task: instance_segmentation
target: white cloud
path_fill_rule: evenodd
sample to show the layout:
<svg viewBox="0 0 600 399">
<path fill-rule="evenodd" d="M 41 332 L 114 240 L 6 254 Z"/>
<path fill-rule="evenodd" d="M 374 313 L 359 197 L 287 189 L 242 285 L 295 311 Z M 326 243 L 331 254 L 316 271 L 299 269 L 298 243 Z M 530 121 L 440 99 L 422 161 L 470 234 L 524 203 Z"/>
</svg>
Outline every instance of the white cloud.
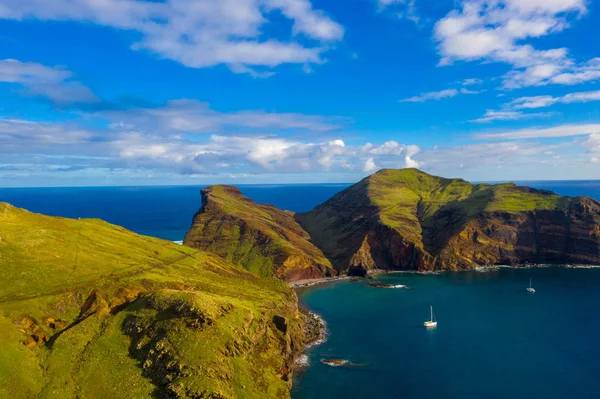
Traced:
<svg viewBox="0 0 600 399">
<path fill-rule="evenodd" d="M 455 89 L 448 89 L 440 91 L 423 93 L 421 95 L 408 98 L 399 101 L 402 102 L 411 102 L 415 103 L 420 102 L 424 102 L 430 100 L 438 100 L 455 97 L 459 94 L 459 91 Z"/>
<path fill-rule="evenodd" d="M 92 140 L 100 135 L 92 131 L 68 125 L 48 122 L 36 122 L 14 119 L 0 119 L 0 139 L 2 152 L 12 152 L 15 147 L 21 147 L 33 150 L 39 145 L 48 143 L 60 145 L 75 145 Z"/>
<path fill-rule="evenodd" d="M 552 105 L 558 102 L 558 99 L 551 96 L 535 96 L 531 97 L 523 97 L 513 100 L 506 105 L 507 108 L 516 109 L 527 109 L 544 108 Z"/>
<path fill-rule="evenodd" d="M 478 78 L 467 78 L 469 79 L 465 79 L 460 83 L 464 86 L 479 85 L 483 83 L 483 80 Z"/>
<path fill-rule="evenodd" d="M 17 84 L 24 87 L 29 95 L 46 97 L 58 104 L 64 104 L 78 102 L 93 102 L 99 100 L 89 89 L 79 82 L 72 80 L 73 74 L 69 71 L 62 68 L 45 66 L 37 63 L 29 62 L 23 62 L 12 59 L 0 60 L 0 82 Z"/>
<path fill-rule="evenodd" d="M 544 118 L 549 117 L 553 115 L 552 113 L 532 113 L 528 114 L 516 111 L 501 111 L 487 110 L 487 112 L 480 118 L 470 121 L 477 123 L 487 123 L 495 121 L 513 121 L 518 120 L 540 118 Z"/>
<path fill-rule="evenodd" d="M 589 136 L 582 144 L 583 148 L 587 150 L 588 152 L 600 155 L 600 133 L 594 133 Z"/>
<path fill-rule="evenodd" d="M 530 44 L 524 43 L 525 40 L 538 38 L 561 31 L 569 27 L 569 19 L 574 16 L 579 16 L 587 12 L 585 0 L 462 0 L 459 9 L 454 10 L 436 24 L 434 34 L 439 46 L 439 51 L 442 57 L 440 64 L 446 65 L 458 60 L 472 61 L 477 60 L 493 61 L 510 64 L 514 69 L 504 77 L 504 87 L 508 89 L 549 84 L 563 84 L 570 85 L 600 79 L 600 59 L 595 59 L 580 65 L 568 57 L 568 50 L 563 48 L 544 50 L 537 50 Z"/>
<path fill-rule="evenodd" d="M 347 145 L 343 140 L 301 139 L 282 136 L 290 129 L 299 133 L 294 137 L 307 137 L 306 133 L 328 133 L 339 126 L 331 124 L 329 118 L 310 115 L 277 113 L 261 111 L 243 111 L 223 113 L 212 110 L 205 104 L 195 101 L 184 100 L 172 102 L 161 108 L 142 108 L 126 111 L 83 114 L 83 117 L 99 117 L 107 120 L 107 127 L 97 130 L 77 127 L 78 119 L 72 123 L 36 122 L 20 120 L 0 119 L 0 156 L 4 163 L 18 169 L 20 165 L 47 165 L 62 170 L 97 168 L 168 173 L 186 175 L 216 173 L 224 169 L 236 173 L 276 174 L 317 172 L 324 171 L 344 173 L 361 173 L 374 166 L 401 167 L 410 162 L 410 157 L 419 151 L 418 147 L 404 145 L 391 141 L 380 144 Z M 220 134 L 196 135 L 196 133 L 220 132 Z"/>
<path fill-rule="evenodd" d="M 212 135 L 207 143 L 192 143 L 185 140 L 164 139 L 160 137 L 131 134 L 114 143 L 120 156 L 132 167 L 165 168 L 183 173 L 197 173 L 209 171 L 217 164 L 239 165 L 245 172 L 258 173 L 302 173 L 320 171 L 365 171 L 377 169 L 379 162 L 396 167 L 403 167 L 405 158 L 416 150 L 394 142 L 393 151 L 391 143 L 380 145 L 367 144 L 362 146 L 348 146 L 341 139 L 327 142 L 304 142 L 276 137 L 244 137 Z"/>
<path fill-rule="evenodd" d="M 260 78 L 264 72 L 255 71 L 253 67 L 266 67 L 271 68 L 284 63 L 324 63 L 322 55 L 331 43 L 341 40 L 344 34 L 344 29 L 321 11 L 313 9 L 310 0 L 172 0 L 162 1 L 124 0 L 82 0 L 74 2 L 70 0 L 4 0 L 0 8 L 0 18 L 19 20 L 34 19 L 58 21 L 82 21 L 140 33 L 141 39 L 133 45 L 133 49 L 146 49 L 166 58 L 172 59 L 190 67 L 200 68 L 226 64 L 235 72 L 250 73 Z M 291 38 L 283 40 L 264 36 L 265 26 L 270 23 L 275 10 L 292 23 Z M 313 44 L 304 44 L 306 40 L 299 40 L 301 35 Z"/>
<path fill-rule="evenodd" d="M 411 103 L 420 103 L 425 102 L 431 100 L 436 100 L 434 101 L 450 98 L 456 97 L 460 94 L 467 95 L 476 94 L 480 94 L 486 90 L 473 90 L 463 87 L 459 89 L 452 88 L 439 91 L 429 92 L 423 93 L 419 95 L 404 99 L 403 99 L 398 102 Z M 460 81 L 461 85 L 467 86 L 477 84 L 477 80 L 473 79 L 468 79 L 466 84 L 465 81 L 461 82 Z"/>
<path fill-rule="evenodd" d="M 517 180 L 547 178 L 551 177 L 568 179 L 573 177 L 573 173 L 579 173 L 578 176 L 596 177 L 600 176 L 585 156 L 566 156 L 557 158 L 557 155 L 566 154 L 576 148 L 572 142 L 553 144 L 526 141 L 524 142 L 507 142 L 483 143 L 439 148 L 425 151 L 419 154 L 419 160 L 425 164 L 424 169 L 431 173 L 448 177 L 460 177 L 482 181 L 513 179 Z"/>
<path fill-rule="evenodd" d="M 600 124 L 571 124 L 567 125 L 562 125 L 549 128 L 541 128 L 523 129 L 494 133 L 486 133 L 476 134 L 474 138 L 487 140 L 506 139 L 521 139 L 544 138 L 567 137 L 573 136 L 594 135 L 600 134 Z"/>
<path fill-rule="evenodd" d="M 377 169 L 377 165 L 375 163 L 374 159 L 371 157 L 370 159 L 369 157 L 365 163 L 363 170 L 365 172 L 372 172 L 376 170 Z"/>
<path fill-rule="evenodd" d="M 582 103 L 594 101 L 600 101 L 600 90 L 595 91 L 581 92 L 570 93 L 559 97 L 546 96 L 524 97 L 518 98 L 506 104 L 506 108 L 519 109 L 525 109 L 544 108 L 559 103 L 567 104 L 576 103 Z"/>
<path fill-rule="evenodd" d="M 164 106 L 152 108 L 139 108 L 120 111 L 106 111 L 94 113 L 95 115 L 112 121 L 114 127 L 134 129 L 145 131 L 156 131 L 174 133 L 178 132 L 199 133 L 215 133 L 229 127 L 241 127 L 251 129 L 294 129 L 321 132 L 326 132 L 339 129 L 348 121 L 341 118 L 328 118 L 316 115 L 269 112 L 262 110 L 248 110 L 225 113 L 212 110 L 208 104 L 195 100 L 183 99 L 170 101 Z"/>
</svg>

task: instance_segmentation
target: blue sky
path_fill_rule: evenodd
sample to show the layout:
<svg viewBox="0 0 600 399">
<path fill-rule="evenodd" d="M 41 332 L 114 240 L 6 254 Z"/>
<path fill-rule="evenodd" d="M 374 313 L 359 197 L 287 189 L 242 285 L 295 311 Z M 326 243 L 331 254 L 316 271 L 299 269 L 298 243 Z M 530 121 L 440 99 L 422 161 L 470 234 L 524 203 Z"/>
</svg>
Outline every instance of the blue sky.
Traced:
<svg viewBox="0 0 600 399">
<path fill-rule="evenodd" d="M 433 174 L 481 180 L 600 179 L 600 44 L 599 37 L 600 4 L 584 0 L 219 0 L 28 0 L 4 0 L 0 6 L 0 186 L 142 185 L 159 184 L 352 182 L 381 168 L 418 167 Z"/>
</svg>

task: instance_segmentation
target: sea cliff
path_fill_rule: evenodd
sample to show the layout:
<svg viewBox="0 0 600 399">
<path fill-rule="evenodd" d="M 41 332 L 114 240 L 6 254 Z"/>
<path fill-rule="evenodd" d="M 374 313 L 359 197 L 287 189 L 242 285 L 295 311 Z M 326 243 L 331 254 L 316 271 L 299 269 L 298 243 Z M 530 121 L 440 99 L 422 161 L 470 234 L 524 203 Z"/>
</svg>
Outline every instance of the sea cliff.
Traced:
<svg viewBox="0 0 600 399">
<path fill-rule="evenodd" d="M 292 212 L 277 209 L 273 206 L 257 204 L 243 195 L 238 188 L 230 186 L 212 186 L 201 190 L 202 204 L 193 219 L 192 226 L 186 235 L 184 245 L 208 251 L 220 255 L 225 259 L 250 271 L 259 276 L 275 276 L 287 281 L 291 281 L 332 276 L 337 274 L 321 250 L 311 243 L 309 235 L 296 221 Z"/>
</svg>

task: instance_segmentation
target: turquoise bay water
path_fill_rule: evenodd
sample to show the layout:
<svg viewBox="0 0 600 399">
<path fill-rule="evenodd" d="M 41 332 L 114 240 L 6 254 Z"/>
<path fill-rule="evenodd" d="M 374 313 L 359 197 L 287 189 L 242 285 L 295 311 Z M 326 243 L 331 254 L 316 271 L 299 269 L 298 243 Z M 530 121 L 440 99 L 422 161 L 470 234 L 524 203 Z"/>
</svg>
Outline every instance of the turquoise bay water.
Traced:
<svg viewBox="0 0 600 399">
<path fill-rule="evenodd" d="M 448 273 L 438 275 L 392 274 L 377 279 L 386 283 L 407 285 L 410 289 L 380 289 L 368 286 L 365 282 L 344 282 L 311 288 L 298 292 L 302 303 L 323 316 L 328 325 L 329 337 L 325 343 L 308 351 L 310 366 L 295 377 L 293 399 L 355 398 L 600 398 L 598 377 L 600 373 L 600 321 L 597 316 L 600 303 L 600 269 L 537 268 L 516 270 L 503 268 L 496 271 Z M 321 358 L 342 358 L 361 365 L 354 367 L 331 367 L 320 363 Z M 426 330 L 422 324 L 428 317 L 431 303 L 438 321 L 437 330 Z M 525 291 L 531 277 L 537 292 L 531 295 Z"/>
</svg>

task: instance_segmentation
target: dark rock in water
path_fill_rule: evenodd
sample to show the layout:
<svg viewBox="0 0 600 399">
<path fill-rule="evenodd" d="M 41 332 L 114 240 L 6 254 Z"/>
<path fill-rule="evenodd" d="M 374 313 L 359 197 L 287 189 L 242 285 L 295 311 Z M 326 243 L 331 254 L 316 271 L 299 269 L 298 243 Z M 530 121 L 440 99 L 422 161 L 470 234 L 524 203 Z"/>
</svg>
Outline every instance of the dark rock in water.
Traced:
<svg viewBox="0 0 600 399">
<path fill-rule="evenodd" d="M 321 363 L 334 367 L 349 365 L 351 364 L 348 360 L 340 359 L 320 359 Z"/>
<path fill-rule="evenodd" d="M 304 345 L 307 347 L 313 346 L 320 343 L 324 341 L 326 336 L 326 327 L 324 321 L 316 314 L 306 309 L 300 308 L 300 313 L 303 321 L 304 329 Z"/>
<path fill-rule="evenodd" d="M 369 285 L 376 288 L 391 288 L 395 286 L 391 284 L 389 284 L 379 282 L 370 282 Z"/>
<path fill-rule="evenodd" d="M 323 364 L 333 367 L 358 367 L 362 366 L 361 364 L 357 364 L 344 359 L 322 359 L 319 361 Z"/>
</svg>

